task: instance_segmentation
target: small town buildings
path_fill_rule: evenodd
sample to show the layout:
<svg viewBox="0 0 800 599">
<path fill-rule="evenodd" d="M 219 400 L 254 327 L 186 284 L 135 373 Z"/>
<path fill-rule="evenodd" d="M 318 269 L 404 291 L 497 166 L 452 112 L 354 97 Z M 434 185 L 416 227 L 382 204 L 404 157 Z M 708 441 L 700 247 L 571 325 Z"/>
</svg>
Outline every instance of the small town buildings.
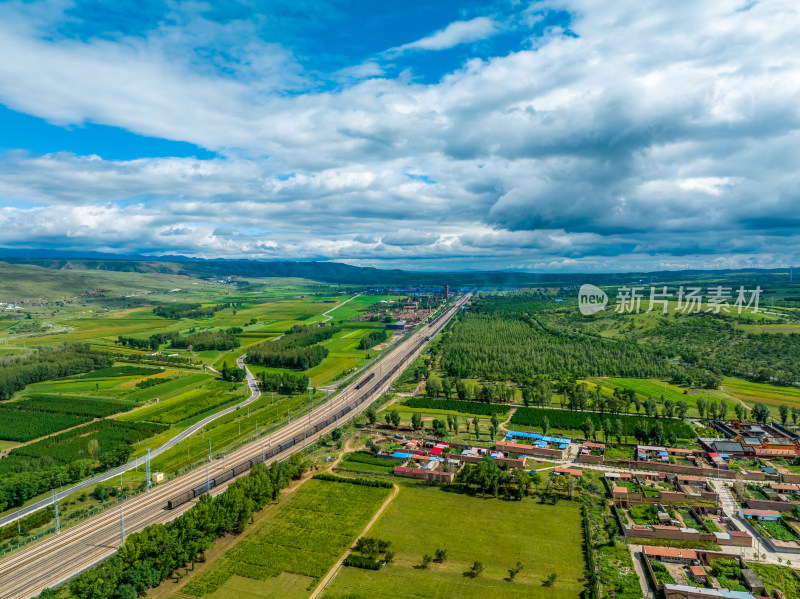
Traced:
<svg viewBox="0 0 800 599">
<path fill-rule="evenodd" d="M 653 559 L 664 562 L 682 564 L 694 564 L 699 561 L 697 554 L 694 550 L 668 547 L 659 547 L 645 546 L 644 549 L 645 556 L 649 559 Z"/>
<path fill-rule="evenodd" d="M 781 516 L 780 512 L 773 510 L 764 510 L 743 508 L 739 511 L 741 516 L 749 519 L 753 519 L 761 521 L 776 521 L 780 520 Z"/>
</svg>

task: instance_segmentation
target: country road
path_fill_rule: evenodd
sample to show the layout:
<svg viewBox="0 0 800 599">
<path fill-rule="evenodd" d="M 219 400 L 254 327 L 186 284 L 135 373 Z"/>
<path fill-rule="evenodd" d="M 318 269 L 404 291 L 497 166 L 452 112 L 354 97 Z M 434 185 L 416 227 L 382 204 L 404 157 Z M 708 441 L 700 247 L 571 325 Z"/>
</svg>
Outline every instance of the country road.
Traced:
<svg viewBox="0 0 800 599">
<path fill-rule="evenodd" d="M 261 393 L 257 384 L 257 380 L 245 366 L 243 360 L 245 355 L 236 360 L 239 367 L 245 369 L 247 383 L 251 390 L 251 396 L 244 401 L 209 416 L 186 429 L 159 447 L 151 451 L 150 455 L 151 459 L 165 452 L 215 420 L 241 407 L 248 405 L 260 397 Z M 108 480 L 145 464 L 147 456 L 142 456 L 132 461 L 74 485 L 57 493 L 56 497 L 60 500 L 75 492 L 100 482 Z M 0 519 L 0 526 L 13 522 L 22 517 L 53 504 L 53 498 L 49 497 L 21 509 Z"/>
<path fill-rule="evenodd" d="M 234 464 L 240 463 L 279 446 L 281 450 L 265 462 L 284 459 L 347 420 L 356 416 L 389 389 L 394 380 L 425 348 L 432 337 L 443 328 L 469 295 L 462 298 L 426 326 L 421 326 L 329 400 L 270 435 L 265 435 L 229 453 L 226 466 L 224 460 L 215 460 L 122 502 L 117 509 L 108 509 L 86 520 L 0 560 L 0 599 L 27 599 L 38 594 L 44 589 L 62 584 L 88 568 L 116 552 L 121 543 L 123 516 L 125 535 L 139 531 L 151 524 L 167 522 L 195 504 L 195 500 L 189 501 L 172 510 L 165 509 L 167 500 L 187 491 L 203 486 L 209 477 L 216 477 Z M 213 495 L 223 491 L 235 478 L 222 482 L 212 490 Z"/>
<path fill-rule="evenodd" d="M 260 397 L 261 393 L 258 387 L 257 380 L 247 368 L 244 363 L 245 353 L 237 359 L 238 366 L 245 370 L 247 383 L 251 390 L 251 395 L 247 400 L 209 416 L 185 430 L 159 447 L 151 451 L 150 458 L 152 459 L 170 449 L 203 428 L 208 424 L 238 409 L 251 403 Z M 57 493 L 56 498 L 60 500 L 80 490 L 115 477 L 144 465 L 146 461 L 146 456 L 142 456 L 123 465 L 76 484 Z M 52 505 L 53 497 L 48 497 L 10 514 L 0 519 L 0 526 L 11 523 L 36 511 Z M 349 302 L 360 294 L 356 294 L 322 314 L 325 318 L 322 322 L 326 322 L 332 318 L 329 313 Z M 281 335 L 272 341 L 284 336 Z M 218 372 L 212 368 L 211 371 Z"/>
</svg>

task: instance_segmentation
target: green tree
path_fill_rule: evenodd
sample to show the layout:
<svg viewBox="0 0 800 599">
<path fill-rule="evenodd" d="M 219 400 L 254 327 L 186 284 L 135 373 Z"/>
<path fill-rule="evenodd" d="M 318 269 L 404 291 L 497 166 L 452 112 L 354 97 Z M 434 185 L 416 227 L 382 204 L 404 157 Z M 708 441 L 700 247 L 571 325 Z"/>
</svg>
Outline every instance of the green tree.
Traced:
<svg viewBox="0 0 800 599">
<path fill-rule="evenodd" d="M 515 566 L 511 568 L 508 570 L 509 574 L 508 580 L 512 583 L 516 576 L 523 568 L 522 563 L 518 561 Z"/>
<path fill-rule="evenodd" d="M 468 572 L 468 576 L 472 578 L 476 578 L 482 573 L 484 569 L 484 565 L 479 561 L 474 561 L 470 568 Z"/>
<path fill-rule="evenodd" d="M 542 427 L 543 435 L 545 435 L 546 436 L 550 428 L 550 424 L 549 420 L 546 415 L 542 420 Z"/>
<path fill-rule="evenodd" d="M 781 404 L 779 407 L 780 420 L 783 425 L 786 425 L 789 417 L 789 407 L 785 404 Z"/>
<path fill-rule="evenodd" d="M 496 438 L 499 428 L 499 420 L 496 414 L 494 412 L 491 417 L 491 429 L 492 439 Z"/>
<path fill-rule="evenodd" d="M 432 560 L 431 556 L 427 554 L 424 554 L 422 558 L 422 562 L 420 567 L 423 569 L 428 569 Z"/>
<path fill-rule="evenodd" d="M 444 563 L 448 557 L 448 553 L 446 549 L 440 548 L 436 550 L 434 560 L 438 563 Z"/>
<path fill-rule="evenodd" d="M 442 390 L 442 385 L 438 378 L 431 376 L 426 380 L 425 388 L 427 396 L 433 397 L 437 397 L 441 394 Z"/>
<path fill-rule="evenodd" d="M 765 424 L 769 418 L 770 415 L 768 407 L 764 403 L 758 402 L 753 406 L 752 411 L 752 415 L 756 422 L 763 424 Z"/>
<path fill-rule="evenodd" d="M 677 417 L 682 419 L 686 417 L 689 409 L 689 405 L 684 401 L 680 400 L 675 404 L 675 410 Z"/>
<path fill-rule="evenodd" d="M 365 412 L 365 414 L 370 425 L 374 425 L 377 420 L 376 410 L 373 406 L 369 406 Z"/>
<path fill-rule="evenodd" d="M 411 424 L 413 431 L 417 431 L 423 428 L 422 415 L 418 412 L 412 413 Z"/>
<path fill-rule="evenodd" d="M 401 420 L 400 414 L 399 414 L 397 410 L 392 410 L 390 413 L 390 419 L 392 424 L 395 428 L 399 427 Z"/>
<path fill-rule="evenodd" d="M 707 405 L 706 400 L 702 397 L 697 398 L 696 406 L 701 419 L 706 417 L 706 409 Z"/>
</svg>

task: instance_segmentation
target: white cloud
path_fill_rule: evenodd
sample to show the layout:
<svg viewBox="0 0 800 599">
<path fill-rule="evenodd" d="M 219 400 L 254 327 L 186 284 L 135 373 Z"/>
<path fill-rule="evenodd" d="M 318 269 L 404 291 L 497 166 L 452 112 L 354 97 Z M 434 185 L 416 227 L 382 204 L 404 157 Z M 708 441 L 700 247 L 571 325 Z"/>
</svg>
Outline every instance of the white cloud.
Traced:
<svg viewBox="0 0 800 599">
<path fill-rule="evenodd" d="M 439 50 L 448 49 L 464 43 L 472 42 L 489 38 L 499 31 L 499 25 L 487 17 L 477 17 L 467 21 L 457 21 L 450 23 L 447 27 L 419 40 L 399 46 L 388 51 L 390 53 L 400 53 L 411 50 Z"/>
<path fill-rule="evenodd" d="M 223 26 L 195 18 L 181 30 L 172 24 L 139 38 L 70 40 L 43 37 L 43 16 L 31 17 L 31 4 L 0 5 L 0 103 L 63 124 L 96 122 L 216 149 L 224 158 L 205 161 L 173 158 L 112 161 L 62 154 L 39 156 L 13 151 L 0 156 L 0 198 L 48 204 L 51 208 L 3 209 L 0 226 L 12 231 L 8 243 L 40 238 L 204 255 L 335 259 L 359 262 L 378 254 L 385 265 L 525 264 L 564 268 L 698 263 L 685 256 L 721 253 L 743 263 L 750 255 L 781 261 L 796 245 L 800 180 L 800 116 L 795 99 L 800 96 L 800 15 L 795 5 L 761 1 L 742 13 L 743 1 L 687 5 L 649 1 L 554 0 L 536 5 L 569 11 L 574 38 L 555 28 L 506 56 L 473 59 L 434 84 L 421 84 L 412 77 L 389 78 L 373 60 L 336 73 L 340 88 L 320 91 L 282 47 L 247 40 L 248 25 L 234 22 Z M 403 48 L 438 49 L 492 35 L 499 26 L 483 17 L 458 23 Z M 193 49 L 218 42 L 233 46 L 231 64 L 206 64 Z M 436 183 L 407 177 L 410 172 Z"/>
</svg>

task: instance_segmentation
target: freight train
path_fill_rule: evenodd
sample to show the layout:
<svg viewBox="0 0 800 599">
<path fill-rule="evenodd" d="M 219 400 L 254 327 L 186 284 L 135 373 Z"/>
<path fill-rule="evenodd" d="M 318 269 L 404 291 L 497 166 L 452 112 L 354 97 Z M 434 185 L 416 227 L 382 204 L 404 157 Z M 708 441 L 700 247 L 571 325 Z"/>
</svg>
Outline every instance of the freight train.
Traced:
<svg viewBox="0 0 800 599">
<path fill-rule="evenodd" d="M 306 439 L 306 434 L 312 435 L 337 422 L 359 406 L 369 398 L 373 391 L 382 387 L 385 383 L 393 378 L 405 363 L 405 359 L 397 364 L 369 389 L 362 394 L 352 403 L 344 407 L 335 414 L 323 421 L 317 422 L 311 430 L 300 434 L 289 440 L 270 449 L 227 470 L 195 488 L 181 493 L 167 501 L 166 508 L 171 510 L 201 495 L 241 474 L 258 463 L 270 460 Z M 354 387 L 359 391 L 376 377 L 374 372 L 362 380 Z M 406 357 L 411 356 L 425 344 L 430 336 L 416 344 Z M 434 324 L 445 315 L 441 314 L 429 326 Z"/>
</svg>

